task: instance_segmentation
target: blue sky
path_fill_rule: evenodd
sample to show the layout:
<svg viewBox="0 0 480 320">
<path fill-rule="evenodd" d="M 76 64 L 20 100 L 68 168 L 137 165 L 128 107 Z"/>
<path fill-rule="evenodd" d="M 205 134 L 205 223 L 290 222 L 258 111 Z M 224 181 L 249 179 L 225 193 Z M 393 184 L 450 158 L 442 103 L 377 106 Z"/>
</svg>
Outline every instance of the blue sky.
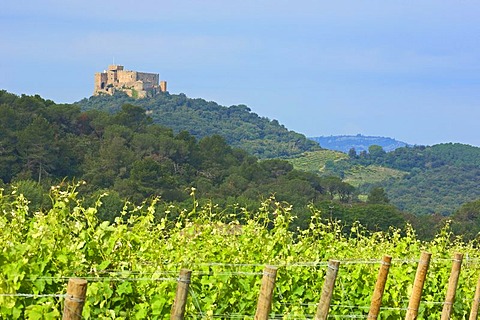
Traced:
<svg viewBox="0 0 480 320">
<path fill-rule="evenodd" d="M 246 104 L 258 115 L 277 120 L 288 128 L 308 136 L 356 134 L 387 136 L 413 144 L 433 144 L 445 142 L 458 142 L 480 146 L 480 3 L 473 1 L 393 1 L 245 0 L 241 1 L 215 0 L 190 1 L 184 0 L 109 1 L 75 0 L 5 0 L 0 11 L 0 88 L 18 94 L 37 94 L 57 102 L 73 102 L 92 95 L 94 73 L 105 69 L 113 60 L 127 69 L 159 73 L 162 80 L 167 80 L 170 93 L 184 93 L 190 97 L 215 101 L 222 105 Z"/>
</svg>

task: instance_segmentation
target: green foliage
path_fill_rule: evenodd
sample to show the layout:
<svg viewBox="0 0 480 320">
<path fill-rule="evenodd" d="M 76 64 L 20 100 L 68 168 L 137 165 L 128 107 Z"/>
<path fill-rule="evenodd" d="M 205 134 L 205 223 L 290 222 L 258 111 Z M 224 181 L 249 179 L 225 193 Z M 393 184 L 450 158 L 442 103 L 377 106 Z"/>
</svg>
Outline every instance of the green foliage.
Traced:
<svg viewBox="0 0 480 320">
<path fill-rule="evenodd" d="M 50 199 L 48 196 L 48 192 L 43 188 L 41 184 L 35 181 L 31 180 L 22 180 L 11 183 L 7 189 L 7 192 L 13 192 L 19 194 L 21 194 L 30 201 L 29 205 L 29 209 L 34 212 L 50 206 Z"/>
<path fill-rule="evenodd" d="M 323 201 L 316 204 L 316 208 L 320 210 L 330 219 L 336 221 L 347 229 L 356 226 L 361 220 L 361 223 L 365 229 L 371 231 L 390 230 L 394 226 L 401 226 L 403 227 L 409 223 L 410 219 L 404 214 L 392 205 L 386 204 L 366 204 L 364 203 L 353 206 L 349 204 L 327 201 Z M 434 229 L 432 225 L 430 229 Z"/>
<path fill-rule="evenodd" d="M 416 215 L 435 214 L 449 216 L 464 203 L 480 198 L 480 191 L 477 187 L 480 182 L 480 148 L 461 144 L 446 143 L 429 147 L 421 146 L 399 148 L 387 153 L 379 145 L 371 145 L 368 152 L 362 152 L 358 155 L 354 154 L 324 161 L 313 159 L 307 166 L 302 156 L 292 161 L 297 169 L 312 171 L 312 168 L 323 168 L 320 174 L 334 175 L 341 178 L 346 182 L 356 187 L 358 192 L 366 194 L 372 187 L 382 187 L 388 195 L 392 204 L 396 205 L 399 209 Z"/>
<path fill-rule="evenodd" d="M 386 167 L 375 165 L 361 166 L 363 165 L 351 165 L 344 173 L 344 181 L 356 187 L 365 187 L 360 189 L 366 189 L 367 186 L 374 185 L 384 184 L 390 181 L 396 181 L 400 180 L 405 177 L 409 173 L 402 171 Z"/>
<path fill-rule="evenodd" d="M 368 152 L 370 157 L 375 160 L 375 159 L 382 158 L 386 153 L 381 146 L 377 145 L 371 145 L 370 147 L 369 145 Z"/>
<path fill-rule="evenodd" d="M 451 267 L 451 258 L 454 252 L 462 252 L 468 257 L 462 269 L 452 318 L 465 319 L 472 300 L 479 270 L 476 243 L 465 243 L 453 238 L 448 225 L 431 242 L 421 242 L 411 228 L 370 233 L 357 223 L 347 229 L 328 219 L 327 212 L 311 208 L 311 219 L 306 230 L 291 231 L 290 225 L 296 220 L 291 206 L 269 198 L 251 210 L 236 206 L 221 211 L 214 205 L 199 206 L 193 193 L 191 210 L 179 210 L 177 219 L 167 219 L 179 209 L 171 206 L 160 212 L 156 200 L 139 206 L 126 203 L 113 222 L 98 220 L 102 199 L 90 207 L 84 206 L 77 193 L 78 186 L 52 187 L 52 205 L 51 210 L 31 212 L 23 195 L 0 193 L 0 241 L 3 245 L 0 261 L 0 317 L 8 319 L 59 319 L 62 309 L 63 299 L 44 295 L 64 294 L 68 277 L 84 277 L 88 279 L 87 299 L 82 316 L 86 319 L 168 319 L 174 297 L 177 274 L 182 267 L 193 271 L 186 311 L 186 318 L 220 318 L 233 317 L 250 318 L 254 315 L 264 264 L 279 266 L 271 316 L 286 318 L 312 318 L 321 293 L 327 260 L 333 259 L 341 260 L 330 312 L 333 317 L 366 317 L 381 258 L 385 253 L 393 257 L 381 310 L 382 319 L 403 319 L 415 276 L 416 260 L 423 249 L 434 254 L 424 288 L 419 318 L 439 318 Z M 14 296 L 21 293 L 43 295 L 36 297 Z"/>
<path fill-rule="evenodd" d="M 396 205 L 403 210 L 418 214 L 440 214 L 446 216 L 452 214 L 454 210 L 463 204 L 474 200 L 480 197 L 480 190 L 477 189 L 480 182 L 480 167 L 467 167 L 441 166 L 443 167 L 434 168 L 421 171 L 414 171 L 404 179 L 395 181 L 390 181 L 383 186 L 387 191 L 392 203 Z"/>
<path fill-rule="evenodd" d="M 175 134 L 173 130 L 154 124 L 141 107 L 125 103 L 112 115 L 96 110 L 81 112 L 80 108 L 55 104 L 37 97 L 24 96 L 20 97 L 2 92 L 0 110 L 1 121 L 6 125 L 2 128 L 7 138 L 5 148 L 12 151 L 11 155 L 0 154 L 0 177 L 7 185 L 14 183 L 18 185 L 18 191 L 29 197 L 31 209 L 50 209 L 47 191 L 50 184 L 59 184 L 65 181 L 87 181 L 81 187 L 88 205 L 93 205 L 95 200 L 102 195 L 104 204 L 97 212 L 102 220 L 115 221 L 116 213 L 126 200 L 139 204 L 147 198 L 159 197 L 163 200 L 184 207 L 188 196 L 187 190 L 194 186 L 200 201 L 205 202 L 212 201 L 225 208 L 236 203 L 249 208 L 259 200 L 268 198 L 274 194 L 279 201 L 286 201 L 295 204 L 295 213 L 302 218 L 295 222 L 295 226 L 304 227 L 308 224 L 309 212 L 307 205 L 328 199 L 353 203 L 354 187 L 338 179 L 320 178 L 314 173 L 298 171 L 286 160 L 268 159 L 260 160 L 243 150 L 232 147 L 223 137 L 216 135 L 204 137 L 199 140 L 185 130 Z M 245 108 L 233 107 L 229 112 L 239 117 L 254 118 Z M 343 154 L 326 152 L 325 160 Z"/>
<path fill-rule="evenodd" d="M 343 153 L 337 151 L 327 150 L 318 150 L 320 151 L 307 152 L 295 158 L 288 159 L 294 166 L 295 169 L 301 170 L 309 172 L 314 172 L 320 175 L 335 175 L 342 178 L 346 182 L 356 187 L 364 185 L 370 185 L 385 182 L 391 179 L 398 179 L 405 176 L 407 172 L 376 165 L 363 165 L 357 164 L 353 161 L 349 161 L 349 157 Z"/>
<path fill-rule="evenodd" d="M 19 97 L 0 90 L 0 121 L 2 125 L 0 130 L 2 142 L 2 151 L 0 155 L 0 178 L 5 182 L 9 182 L 13 179 L 22 180 L 34 180 L 40 183 L 47 179 L 46 184 L 51 176 L 65 176 L 75 172 L 72 167 L 76 168 L 83 145 L 72 139 L 72 134 L 77 128 L 76 116 L 80 112 L 78 107 L 66 108 L 62 105 L 55 105 L 52 101 L 44 100 L 38 96 L 24 96 Z"/>
<path fill-rule="evenodd" d="M 127 104 L 132 104 L 147 110 L 155 123 L 171 128 L 175 133 L 186 131 L 198 139 L 214 135 L 221 135 L 229 145 L 242 149 L 253 155 L 263 158 L 288 157 L 299 154 L 305 151 L 318 149 L 318 144 L 308 139 L 303 135 L 289 130 L 275 120 L 261 117 L 254 113 L 246 105 L 235 105 L 228 107 L 221 106 L 214 102 L 209 102 L 202 99 L 191 99 L 182 94 L 175 95 L 167 93 L 163 93 L 152 98 L 138 99 L 130 98 L 123 94 L 117 94 L 113 96 L 100 96 L 82 100 L 75 104 L 85 110 L 100 110 L 110 112 L 116 112 L 120 110 L 120 106 Z"/>
<path fill-rule="evenodd" d="M 391 203 L 401 210 L 416 214 L 428 214 L 438 226 L 437 215 L 447 215 L 464 203 L 477 199 L 480 195 L 477 187 L 480 175 L 479 148 L 456 144 L 401 148 L 386 154 L 380 146 L 370 146 L 370 152 L 352 156 L 325 150 L 308 152 L 288 163 L 284 160 L 274 159 L 260 161 L 250 153 L 235 147 L 235 141 L 264 144 L 271 149 L 257 152 L 261 156 L 280 148 L 276 155 L 291 156 L 303 150 L 311 150 L 300 135 L 288 131 L 276 121 L 260 118 L 245 106 L 222 107 L 200 99 L 189 99 L 184 95 L 163 94 L 153 98 L 134 100 L 124 96 L 102 97 L 82 101 L 81 105 L 89 111 L 82 112 L 79 105 L 59 105 L 38 96 L 16 96 L 0 90 L 0 180 L 9 188 L 13 182 L 22 187 L 18 189 L 31 199 L 30 206 L 35 209 L 50 209 L 47 196 L 38 194 L 42 189 L 47 190 L 51 184 L 59 184 L 63 181 L 88 181 L 83 187 L 87 201 L 104 193 L 110 194 L 105 200 L 113 210 L 102 212 L 101 217 L 109 221 L 117 217 L 113 212 L 127 200 L 139 204 L 145 199 L 158 196 L 164 200 L 184 207 L 187 196 L 186 190 L 194 186 L 201 201 L 217 203 L 224 208 L 237 202 L 248 208 L 256 201 L 275 195 L 279 201 L 288 201 L 295 205 L 294 213 L 300 217 L 294 226 L 306 227 L 309 215 L 307 204 L 317 204 L 326 200 L 347 203 L 354 208 L 363 206 L 358 201 L 360 192 L 363 200 L 371 188 L 380 187 L 384 189 Z M 432 236 L 433 229 L 421 223 L 428 223 L 429 218 L 421 219 L 401 214 L 421 231 L 421 236 Z M 177 125 L 170 129 L 152 123 L 161 119 L 188 123 L 188 128 Z M 459 232 L 465 229 L 457 224 L 466 223 L 461 219 L 456 222 L 454 230 Z M 362 221 L 368 221 L 368 212 L 363 212 L 364 216 L 355 216 Z M 113 114 L 91 109 L 99 105 Z M 391 213 L 385 207 L 384 215 Z"/>
<path fill-rule="evenodd" d="M 480 228 L 480 199 L 474 201 L 463 204 L 451 217 L 452 221 L 452 229 L 458 234 L 462 234 L 465 238 L 470 239 L 475 238 L 479 236 Z"/>
<path fill-rule="evenodd" d="M 199 140 L 186 131 L 175 132 L 171 129 L 154 124 L 144 108 L 130 103 L 116 104 L 130 101 L 122 96 L 112 98 L 100 97 L 98 101 L 106 104 L 102 107 L 108 109 L 114 103 L 114 115 L 93 109 L 83 113 L 78 106 L 57 105 L 40 97 L 18 96 L 0 91 L 0 122 L 4 125 L 0 130 L 3 145 L 0 155 L 0 178 L 4 183 L 35 181 L 43 188 L 62 181 L 86 180 L 88 185 L 82 186 L 91 196 L 108 192 L 113 206 L 118 206 L 118 197 L 139 203 L 147 198 L 159 196 L 166 201 L 183 202 L 186 197 L 185 190 L 195 185 L 201 197 L 220 199 L 231 197 L 256 200 L 268 197 L 278 190 L 280 198 L 295 200 L 304 205 L 322 196 L 322 189 L 311 185 L 314 181 L 313 174 L 299 179 L 288 175 L 292 168 L 288 162 L 281 160 L 260 161 L 241 149 L 233 147 L 223 136 L 198 134 Z M 260 118 L 245 107 L 225 108 L 199 99 L 191 100 L 181 95 L 172 97 L 167 94 L 158 96 L 160 105 L 166 103 L 165 109 L 170 111 L 183 110 L 183 104 L 189 105 L 188 112 L 194 112 L 237 121 L 258 121 L 260 126 L 272 128 L 286 134 L 283 138 L 289 140 L 292 135 L 275 122 Z M 32 205 L 39 208 L 45 205 L 40 196 L 31 196 Z M 266 142 L 274 138 L 270 128 L 264 134 L 272 135 Z M 105 212 L 104 217 L 109 221 L 113 216 Z M 219 121 L 209 121 L 209 126 L 219 124 Z"/>
<path fill-rule="evenodd" d="M 388 204 L 390 201 L 384 189 L 380 187 L 376 187 L 371 189 L 368 196 L 367 203 L 374 204 Z"/>
<path fill-rule="evenodd" d="M 337 162 L 341 160 L 346 159 L 346 155 L 341 152 L 329 150 L 325 150 L 321 149 L 323 150 L 305 152 L 298 156 L 287 160 L 292 163 L 295 168 L 301 170 L 309 172 L 324 172 L 327 162 Z"/>
</svg>

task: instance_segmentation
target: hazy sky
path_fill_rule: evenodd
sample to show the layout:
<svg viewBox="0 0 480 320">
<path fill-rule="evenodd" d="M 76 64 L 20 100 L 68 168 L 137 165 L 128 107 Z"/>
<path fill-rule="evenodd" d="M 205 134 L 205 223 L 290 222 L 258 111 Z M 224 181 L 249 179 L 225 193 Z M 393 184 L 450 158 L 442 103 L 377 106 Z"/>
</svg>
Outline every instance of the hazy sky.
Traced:
<svg viewBox="0 0 480 320">
<path fill-rule="evenodd" d="M 159 73 L 162 80 L 167 80 L 170 93 L 184 93 L 190 97 L 216 101 L 222 105 L 245 104 L 260 116 L 276 119 L 290 129 L 311 136 L 349 134 L 377 135 L 391 137 L 413 144 L 434 144 L 444 142 L 459 142 L 480 146 L 480 4 L 476 1 L 393 1 L 245 0 L 239 1 L 217 0 L 148 0 L 144 1 L 42 0 L 5 0 L 0 11 L 0 88 L 18 94 L 37 94 L 57 102 L 74 102 L 93 94 L 93 73 L 102 71 L 114 61 L 127 69 Z"/>
</svg>

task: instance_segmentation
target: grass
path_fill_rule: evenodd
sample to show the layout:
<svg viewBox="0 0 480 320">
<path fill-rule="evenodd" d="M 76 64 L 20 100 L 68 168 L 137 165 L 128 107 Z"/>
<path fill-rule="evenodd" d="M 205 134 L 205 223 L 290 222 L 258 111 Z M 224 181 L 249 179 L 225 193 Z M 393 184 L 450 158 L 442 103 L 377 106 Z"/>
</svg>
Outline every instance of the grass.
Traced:
<svg viewBox="0 0 480 320">
<path fill-rule="evenodd" d="M 293 165 L 295 169 L 304 171 L 311 172 L 321 173 L 324 169 L 325 165 L 327 161 L 331 161 L 335 162 L 344 159 L 348 159 L 348 156 L 344 153 L 338 151 L 328 150 L 318 150 L 320 151 L 306 152 L 296 158 L 294 158 L 287 160 Z"/>
<path fill-rule="evenodd" d="M 344 173 L 344 181 L 356 187 L 368 183 L 378 183 L 393 178 L 401 178 L 408 173 L 406 172 L 389 168 L 373 165 L 368 166 L 354 165 L 352 166 L 347 163 Z M 330 150 L 318 150 L 320 151 L 306 152 L 297 158 L 289 159 L 288 161 L 293 164 L 294 168 L 299 170 L 321 174 L 324 172 L 326 163 L 330 161 L 336 162 L 348 159 L 348 155 L 341 152 Z"/>
<path fill-rule="evenodd" d="M 408 173 L 403 171 L 384 167 L 372 165 L 368 166 L 362 166 L 358 165 L 356 166 L 352 166 L 345 174 L 344 181 L 356 187 L 367 183 L 371 184 L 380 182 L 385 181 L 391 178 L 401 178 Z"/>
</svg>

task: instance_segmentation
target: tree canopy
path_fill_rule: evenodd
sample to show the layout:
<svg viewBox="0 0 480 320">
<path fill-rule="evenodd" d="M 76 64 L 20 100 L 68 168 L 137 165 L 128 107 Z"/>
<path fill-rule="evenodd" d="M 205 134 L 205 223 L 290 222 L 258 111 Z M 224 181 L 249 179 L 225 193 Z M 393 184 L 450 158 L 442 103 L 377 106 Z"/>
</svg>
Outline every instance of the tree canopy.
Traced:
<svg viewBox="0 0 480 320">
<path fill-rule="evenodd" d="M 229 107 L 221 106 L 214 102 L 201 99 L 192 99 L 183 94 L 175 94 L 163 93 L 151 98 L 137 100 L 129 97 L 121 93 L 112 96 L 96 96 L 84 99 L 75 104 L 85 110 L 100 110 L 113 113 L 119 111 L 121 105 L 129 104 L 145 109 L 153 122 L 170 128 L 176 133 L 187 131 L 197 139 L 201 139 L 208 136 L 221 135 L 229 145 L 242 149 L 260 158 L 288 157 L 299 154 L 305 151 L 319 149 L 318 143 L 308 139 L 303 135 L 287 129 L 276 120 L 271 120 L 265 117 L 260 117 L 245 105 L 234 105 Z"/>
<path fill-rule="evenodd" d="M 126 103 L 116 108 L 117 112 L 111 114 L 98 110 L 81 111 L 78 106 L 59 105 L 38 96 L 16 96 L 0 90 L 0 122 L 6 124 L 2 128 L 2 141 L 0 159 L 0 178 L 3 183 L 22 190 L 39 201 L 35 205 L 45 205 L 41 190 L 66 180 L 87 181 L 81 187 L 86 194 L 97 196 L 105 192 L 110 195 L 102 199 L 112 207 L 118 207 L 124 199 L 139 203 L 150 197 L 159 197 L 166 201 L 181 203 L 186 200 L 192 187 L 200 201 L 213 201 L 226 206 L 241 202 L 246 205 L 274 195 L 278 201 L 286 201 L 296 205 L 299 215 L 308 215 L 307 205 L 324 200 L 347 202 L 353 201 L 354 188 L 337 178 L 322 178 L 315 174 L 294 170 L 290 163 L 281 159 L 260 159 L 239 148 L 233 146 L 223 137 L 216 134 L 199 138 L 186 131 L 176 132 L 169 128 L 154 123 L 146 110 L 141 107 Z M 234 107 L 231 112 L 246 116 L 244 107 Z M 113 219 L 105 211 L 106 219 Z"/>
<path fill-rule="evenodd" d="M 17 190 L 28 195 L 33 208 L 49 207 L 48 194 L 50 187 L 68 181 L 87 181 L 80 188 L 93 199 L 101 197 L 104 204 L 98 215 L 103 219 L 112 220 L 111 212 L 118 212 L 126 198 L 136 204 L 150 197 L 159 197 L 167 202 L 186 203 L 192 190 L 200 203 L 214 202 L 223 207 L 241 205 L 246 207 L 272 195 L 280 202 L 285 201 L 294 205 L 299 228 L 308 220 L 311 205 L 322 207 L 323 213 L 352 225 L 358 220 L 374 230 L 387 228 L 392 225 L 399 227 L 409 221 L 425 235 L 432 235 L 434 230 L 443 224 L 440 214 L 450 213 L 464 203 L 480 198 L 477 186 L 480 175 L 479 148 L 455 144 L 447 144 L 430 147 L 405 147 L 386 153 L 381 146 L 371 146 L 368 152 L 355 153 L 327 161 L 324 174 L 296 170 L 291 163 L 279 158 L 262 159 L 237 146 L 257 140 L 268 147 L 259 153 L 264 157 L 270 153 L 285 156 L 291 156 L 309 145 L 302 135 L 292 134 L 275 121 L 257 117 L 245 106 L 222 107 L 200 99 L 189 99 L 182 95 L 161 95 L 152 101 L 161 105 L 162 115 L 180 113 L 169 118 L 181 123 L 188 122 L 186 116 L 191 114 L 193 123 L 200 121 L 206 130 L 195 131 L 195 125 L 189 124 L 190 131 L 159 125 L 150 110 L 123 97 L 100 97 L 96 100 L 85 100 L 82 104 L 100 104 L 100 110 L 74 105 L 57 104 L 37 96 L 18 96 L 0 90 L 0 187 L 12 191 Z M 362 166 L 383 166 L 408 172 L 406 177 L 356 188 L 342 180 L 348 170 Z M 226 137 L 217 133 L 227 130 L 218 124 L 236 118 L 245 135 L 236 130 L 236 141 L 231 131 Z M 456 214 L 456 230 L 463 230 L 464 223 L 471 223 L 461 212 Z M 356 195 L 365 188 L 371 192 L 365 204 Z M 427 214 L 426 218 L 415 217 L 405 212 Z M 206 112 L 207 117 L 193 116 Z M 435 208 L 425 212 L 418 208 Z M 452 190 L 451 185 L 462 186 Z"/>
</svg>

